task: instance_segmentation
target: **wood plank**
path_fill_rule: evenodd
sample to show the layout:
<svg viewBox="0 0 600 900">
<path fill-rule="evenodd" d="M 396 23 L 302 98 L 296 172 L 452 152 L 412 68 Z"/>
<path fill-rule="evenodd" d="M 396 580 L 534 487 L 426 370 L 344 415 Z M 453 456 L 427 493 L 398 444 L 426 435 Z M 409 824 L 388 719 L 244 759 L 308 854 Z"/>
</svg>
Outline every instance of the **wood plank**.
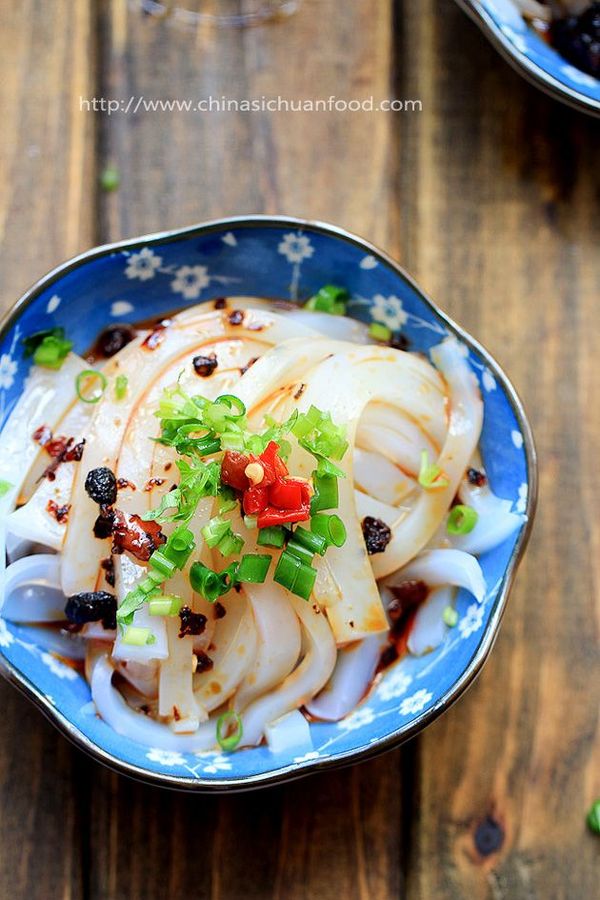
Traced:
<svg viewBox="0 0 600 900">
<path fill-rule="evenodd" d="M 596 893 L 597 847 L 584 825 L 585 810 L 600 791 L 598 755 L 599 660 L 597 646 L 599 524 L 595 514 L 600 498 L 596 454 L 600 433 L 597 419 L 586 413 L 598 387 L 597 352 L 600 338 L 597 303 L 600 275 L 598 212 L 597 124 L 551 101 L 524 83 L 500 60 L 472 24 L 446 4 L 433 1 L 407 4 L 406 69 L 425 107 L 402 150 L 402 171 L 418 173 L 404 188 L 407 226 L 401 240 L 408 266 L 433 297 L 489 347 L 515 380 L 532 418 L 540 452 L 541 506 L 534 537 L 514 589 L 497 646 L 477 686 L 448 714 L 421 737 L 418 750 L 418 816 L 411 836 L 409 898 L 580 898 Z"/>
<path fill-rule="evenodd" d="M 93 783 L 90 898 L 192 896 L 229 900 L 245 897 L 292 899 L 309 897 L 338 898 L 340 891 L 350 898 L 385 900 L 399 890 L 402 843 L 401 787 L 403 755 L 396 753 L 361 767 L 262 792 L 218 799 L 185 797 L 154 790 L 98 770 Z M 247 212 L 278 212 L 331 219 L 386 243 L 391 179 L 391 117 L 362 113 L 269 113 L 211 114 L 140 112 L 136 117 L 116 116 L 101 120 L 103 158 L 119 166 L 122 186 L 116 194 L 103 198 L 102 238 L 115 239 L 219 216 Z M 278 95 L 288 98 L 373 95 L 387 98 L 390 78 L 390 4 L 385 0 L 367 6 L 353 3 L 340 18 L 334 0 L 319 3 L 306 1 L 300 13 L 285 23 L 243 31 L 186 32 L 135 15 L 114 1 L 102 22 L 104 95 L 172 99 L 225 95 L 236 99 Z"/>
<path fill-rule="evenodd" d="M 93 242 L 93 210 L 85 195 L 94 194 L 92 125 L 78 111 L 79 95 L 88 93 L 91 79 L 92 42 L 88 4 L 83 0 L 74 7 L 65 0 L 49 5 L 27 0 L 21 4 L 4 4 L 0 34 L 2 134 L 0 145 L 0 291 L 2 310 L 12 304 L 19 294 L 50 267 Z M 81 897 L 83 888 L 82 837 L 87 827 L 86 791 L 83 777 L 88 764 L 19 693 L 3 681 L 0 685 L 0 747 L 0 897 L 7 898 Z M 77 778 L 84 783 L 76 790 Z"/>
</svg>

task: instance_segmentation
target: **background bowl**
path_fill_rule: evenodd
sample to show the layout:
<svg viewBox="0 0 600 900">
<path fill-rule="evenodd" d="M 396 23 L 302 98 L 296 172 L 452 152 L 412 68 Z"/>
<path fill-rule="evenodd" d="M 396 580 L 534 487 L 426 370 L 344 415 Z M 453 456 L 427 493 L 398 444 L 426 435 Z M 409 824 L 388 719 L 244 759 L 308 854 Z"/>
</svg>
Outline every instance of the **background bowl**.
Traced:
<svg viewBox="0 0 600 900">
<path fill-rule="evenodd" d="M 470 16 L 510 64 L 523 76 L 550 95 L 587 113 L 600 116 L 600 81 L 575 67 L 549 45 L 530 27 L 510 0 L 457 0 L 458 5 Z"/>
<path fill-rule="evenodd" d="M 94 249 L 62 265 L 37 283 L 15 306 L 0 330 L 0 422 L 2 426 L 22 389 L 30 363 L 22 358 L 21 337 L 36 330 L 62 324 L 80 353 L 90 346 L 99 330 L 111 321 L 139 321 L 224 295 L 250 295 L 303 301 L 326 282 L 342 284 L 351 292 L 348 314 L 365 322 L 374 319 L 406 334 L 414 350 L 426 351 L 451 332 L 460 339 L 481 387 L 485 408 L 481 450 L 493 490 L 529 518 L 526 524 L 502 545 L 480 557 L 488 591 L 481 606 L 462 590 L 456 600 L 460 622 L 437 651 L 422 658 L 406 658 L 388 670 L 375 690 L 357 710 L 340 723 L 312 723 L 313 751 L 307 754 L 272 753 L 265 745 L 229 755 L 213 753 L 194 755 L 145 748 L 117 735 L 95 715 L 86 681 L 49 652 L 26 628 L 0 620 L 0 670 L 32 699 L 66 735 L 99 760 L 127 774 L 172 787 L 201 790 L 245 789 L 298 776 L 317 769 L 358 760 L 395 746 L 414 735 L 456 700 L 478 673 L 495 640 L 510 585 L 530 532 L 536 497 L 536 461 L 531 432 L 520 403 L 508 379 L 488 354 L 429 301 L 397 264 L 363 240 L 331 226 L 294 219 L 257 216 L 219 221 Z"/>
</svg>

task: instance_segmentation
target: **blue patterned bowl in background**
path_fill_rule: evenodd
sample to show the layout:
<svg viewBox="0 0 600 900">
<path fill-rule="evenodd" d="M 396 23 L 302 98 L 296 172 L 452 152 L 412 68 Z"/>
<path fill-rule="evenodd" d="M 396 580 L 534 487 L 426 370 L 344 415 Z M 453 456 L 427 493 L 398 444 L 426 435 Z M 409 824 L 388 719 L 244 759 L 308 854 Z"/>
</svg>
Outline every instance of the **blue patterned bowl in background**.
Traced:
<svg viewBox="0 0 600 900">
<path fill-rule="evenodd" d="M 457 0 L 458 5 L 471 17 L 510 64 L 521 74 L 550 95 L 587 113 L 600 116 L 600 81 L 572 65 L 552 47 L 527 23 L 511 0 Z"/>
<path fill-rule="evenodd" d="M 62 265 L 37 283 L 11 310 L 0 330 L 0 422 L 3 426 L 20 393 L 29 368 L 22 351 L 21 336 L 62 324 L 80 353 L 90 346 L 98 332 L 113 320 L 137 322 L 224 295 L 244 295 L 304 301 L 325 283 L 338 283 L 350 290 L 349 314 L 363 321 L 376 320 L 404 333 L 415 350 L 426 351 L 450 333 L 458 337 L 481 386 L 485 409 L 481 449 L 492 489 L 529 518 L 520 531 L 480 558 L 488 590 L 482 605 L 462 591 L 458 597 L 459 624 L 435 652 L 420 658 L 408 657 L 386 671 L 380 683 L 352 714 L 338 723 L 311 723 L 312 749 L 304 753 L 273 753 L 266 745 L 226 755 L 222 753 L 185 754 L 143 747 L 115 733 L 95 713 L 87 683 L 75 670 L 61 662 L 28 628 L 0 620 L 0 671 L 31 698 L 64 733 L 93 756 L 121 772 L 168 786 L 199 791 L 245 789 L 303 775 L 312 771 L 369 757 L 416 734 L 456 700 L 477 675 L 495 639 L 512 579 L 530 532 L 536 497 L 536 464 L 531 432 L 520 403 L 506 376 L 488 354 L 432 304 L 397 264 L 363 240 L 331 226 L 294 219 L 254 217 L 225 220 L 94 249 Z"/>
</svg>

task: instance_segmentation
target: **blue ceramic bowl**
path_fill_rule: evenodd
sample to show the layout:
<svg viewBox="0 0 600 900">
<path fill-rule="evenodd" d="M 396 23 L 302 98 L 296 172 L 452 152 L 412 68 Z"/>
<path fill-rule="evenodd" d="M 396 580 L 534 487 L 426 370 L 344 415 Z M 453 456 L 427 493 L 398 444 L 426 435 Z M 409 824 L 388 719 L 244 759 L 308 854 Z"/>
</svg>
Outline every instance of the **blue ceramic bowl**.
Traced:
<svg viewBox="0 0 600 900">
<path fill-rule="evenodd" d="M 0 330 L 0 421 L 3 425 L 22 389 L 30 364 L 22 357 L 21 336 L 56 325 L 64 326 L 79 352 L 90 346 L 98 331 L 112 320 L 133 322 L 228 294 L 305 300 L 326 282 L 340 283 L 350 291 L 349 314 L 365 322 L 374 319 L 404 332 L 414 349 L 426 351 L 451 332 L 460 338 L 480 384 L 486 408 L 481 448 L 493 490 L 528 516 L 528 523 L 502 545 L 480 558 L 488 589 L 482 606 L 465 593 L 458 595 L 459 624 L 436 652 L 422 658 L 406 658 L 388 671 L 376 689 L 354 713 L 338 724 L 311 724 L 314 749 L 307 754 L 273 753 L 265 746 L 228 755 L 211 753 L 198 756 L 148 749 L 118 735 L 95 715 L 86 681 L 33 640 L 27 629 L 0 620 L 0 668 L 6 677 L 25 692 L 65 734 L 93 756 L 124 773 L 164 785 L 193 790 L 236 790 L 269 784 L 374 755 L 413 736 L 452 704 L 476 677 L 495 639 L 514 573 L 525 546 L 532 521 L 536 495 L 536 464 L 531 432 L 520 403 L 508 379 L 486 352 L 433 305 L 398 265 L 365 241 L 331 226 L 294 219 L 255 217 L 225 220 L 94 249 L 62 265 L 37 283 L 15 306 Z"/>
<path fill-rule="evenodd" d="M 457 0 L 458 4 L 466 11 L 510 64 L 521 74 L 550 95 L 579 109 L 594 115 L 600 116 L 600 81 L 576 68 L 543 40 L 525 21 L 510 0 Z"/>
</svg>

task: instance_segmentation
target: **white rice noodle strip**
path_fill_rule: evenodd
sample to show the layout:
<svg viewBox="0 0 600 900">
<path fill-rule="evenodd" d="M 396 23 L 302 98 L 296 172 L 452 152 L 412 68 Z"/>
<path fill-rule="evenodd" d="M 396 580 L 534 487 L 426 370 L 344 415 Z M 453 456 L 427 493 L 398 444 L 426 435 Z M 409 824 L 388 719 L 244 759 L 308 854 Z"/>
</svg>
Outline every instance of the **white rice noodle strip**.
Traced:
<svg viewBox="0 0 600 900">
<path fill-rule="evenodd" d="M 137 712 L 129 706 L 116 688 L 112 685 L 113 667 L 107 656 L 97 661 L 93 669 L 91 680 L 92 697 L 98 713 L 105 722 L 117 733 L 137 743 L 145 746 L 164 750 L 192 753 L 214 749 L 216 744 L 216 721 L 209 721 L 199 726 L 194 734 L 175 734 L 168 725 L 155 721 L 141 712 Z"/>
<path fill-rule="evenodd" d="M 458 342 L 453 338 L 448 338 L 432 351 L 432 357 L 445 377 L 449 388 L 450 417 L 447 437 L 437 462 L 447 478 L 449 484 L 445 488 L 433 490 L 423 490 L 411 511 L 394 530 L 392 538 L 384 553 L 373 556 L 372 561 L 375 576 L 379 579 L 402 567 L 422 549 L 436 532 L 454 497 L 480 436 L 483 413 L 483 406 L 476 380 L 461 352 Z"/>
<path fill-rule="evenodd" d="M 443 586 L 433 589 L 427 598 L 417 611 L 407 642 L 408 650 L 414 655 L 419 656 L 434 650 L 443 642 L 449 630 L 443 619 L 443 614 L 446 607 L 452 607 L 454 599 L 455 591 L 451 586 Z"/>
<path fill-rule="evenodd" d="M 354 452 L 354 484 L 365 493 L 385 504 L 393 507 L 397 506 L 415 490 L 415 481 L 381 454 L 355 447 Z"/>
<path fill-rule="evenodd" d="M 7 520 L 7 528 L 12 533 L 49 547 L 57 551 L 61 549 L 66 531 L 66 522 L 59 522 L 47 506 L 52 502 L 59 506 L 70 505 L 76 462 L 66 461 L 59 464 L 54 473 L 54 481 L 44 477 L 30 493 L 29 499 L 23 506 L 11 513 Z M 92 405 L 79 402 L 74 404 L 59 425 L 60 434 L 73 439 L 76 444 L 85 437 L 91 416 Z M 45 453 L 44 467 L 52 461 Z"/>
<path fill-rule="evenodd" d="M 209 653 L 213 663 L 213 669 L 194 675 L 194 695 L 203 708 L 210 712 L 229 699 L 255 663 L 258 639 L 252 608 L 244 594 L 232 594 L 230 601 L 224 603 L 227 611 L 225 616 L 218 620 L 213 639 L 214 648 Z"/>
<path fill-rule="evenodd" d="M 461 502 L 474 508 L 478 514 L 478 519 L 474 528 L 469 534 L 448 536 L 449 540 L 454 547 L 475 554 L 484 553 L 494 548 L 502 543 L 523 525 L 527 517 L 511 511 L 512 502 L 499 498 L 486 486 L 479 488 L 470 484 L 466 479 L 462 482 L 459 492 Z"/>
<path fill-rule="evenodd" d="M 232 326 L 224 314 L 213 312 L 187 321 L 184 328 L 180 322 L 167 328 L 162 342 L 152 351 L 145 349 L 138 338 L 108 362 L 104 372 L 125 374 L 128 379 L 128 391 L 125 399 L 117 401 L 112 391 L 107 391 L 95 410 L 82 463 L 77 464 L 73 493 L 73 505 L 69 519 L 64 549 L 63 588 L 67 595 L 85 590 L 93 590 L 98 575 L 98 559 L 108 554 L 108 543 L 93 538 L 92 529 L 97 513 L 97 508 L 84 491 L 85 476 L 90 469 L 100 466 L 108 466 L 114 469 L 131 416 L 144 400 L 150 387 L 187 353 L 196 353 L 200 347 L 225 339 L 244 339 L 263 342 L 285 340 L 293 331 L 293 324 L 275 315 L 254 313 L 248 323 L 254 329 L 263 327 L 263 331 L 247 330 L 245 325 Z"/>
<path fill-rule="evenodd" d="M 2 597 L 1 611 L 3 618 L 16 623 L 47 622 L 65 621 L 65 598 L 60 587 L 60 560 L 56 556 L 49 554 L 41 554 L 22 558 L 10 564 L 6 569 L 4 591 Z"/>
<path fill-rule="evenodd" d="M 279 754 L 294 751 L 298 753 L 312 750 L 313 746 L 309 723 L 300 710 L 294 710 L 265 726 L 265 735 L 270 751 L 275 754 Z"/>
<path fill-rule="evenodd" d="M 414 580 L 425 582 L 429 587 L 436 587 L 444 585 L 451 585 L 463 588 L 470 592 L 478 602 L 482 602 L 485 596 L 486 586 L 481 568 L 474 556 L 461 550 L 449 549 L 436 549 L 422 553 L 401 569 L 386 578 L 385 585 L 391 586 Z"/>
<path fill-rule="evenodd" d="M 382 502 L 360 490 L 355 490 L 355 501 L 357 513 L 361 522 L 367 515 L 381 520 L 390 527 L 394 526 L 405 515 L 409 512 L 409 506 L 400 506 L 398 507 Z"/>
<path fill-rule="evenodd" d="M 245 591 L 252 605 L 258 633 L 258 643 L 257 654 L 253 665 L 236 693 L 235 706 L 236 710 L 242 710 L 258 697 L 264 694 L 284 679 L 294 668 L 299 658 L 301 642 L 301 631 L 299 621 L 287 598 L 285 590 L 273 582 L 262 585 L 245 585 Z"/>
<path fill-rule="evenodd" d="M 119 672 L 137 691 L 145 697 L 151 699 L 156 699 L 158 696 L 158 679 L 159 665 L 157 661 L 153 661 L 148 663 L 141 663 L 129 661 L 115 662 L 115 670 Z"/>
<path fill-rule="evenodd" d="M 317 311 L 307 310 L 291 302 L 248 297 L 232 297 L 227 299 L 228 310 L 239 309 L 256 309 L 267 310 L 282 316 L 291 318 L 302 327 L 308 326 L 316 332 L 324 336 L 337 340 L 347 341 L 358 344 L 372 343 L 368 330 L 368 325 L 345 316 L 337 316 Z"/>
<path fill-rule="evenodd" d="M 441 380 L 429 364 L 406 354 L 384 348 L 371 347 L 357 348 L 331 343 L 329 347 L 330 356 L 313 371 L 299 402 L 299 409 L 303 411 L 326 395 L 336 423 L 346 425 L 349 444 L 353 447 L 358 422 L 367 403 L 377 400 L 400 405 L 411 416 L 424 418 L 440 434 L 444 429 L 444 400 Z M 339 464 L 347 477 L 339 481 L 339 514 L 347 527 L 347 539 L 343 550 L 330 549 L 326 562 L 316 564 L 328 566 L 338 589 L 332 596 L 315 594 L 318 603 L 325 607 L 338 645 L 387 629 L 387 623 L 365 546 L 360 522 L 355 505 L 354 488 L 353 452 L 349 450 Z M 293 452 L 291 470 L 307 477 L 314 466 L 313 458 L 296 448 Z"/>
<path fill-rule="evenodd" d="M 257 652 L 253 664 L 236 693 L 234 708 L 239 711 L 280 682 L 290 673 L 298 662 L 301 646 L 301 631 L 299 619 L 289 602 L 286 590 L 269 578 L 264 584 L 244 584 L 244 591 L 252 607 L 258 638 Z M 244 553 L 264 552 L 264 548 L 256 547 L 256 531 L 246 530 L 239 516 L 234 518 L 233 529 L 242 534 L 245 540 Z"/>
<path fill-rule="evenodd" d="M 336 661 L 336 645 L 330 626 L 324 614 L 300 598 L 290 595 L 290 602 L 302 624 L 307 643 L 307 650 L 300 664 L 276 687 L 249 705 L 242 715 L 243 729 L 242 746 L 253 746 L 259 743 L 264 733 L 266 725 L 306 703 L 320 690 L 330 677 Z"/>
<path fill-rule="evenodd" d="M 190 722 L 190 731 L 194 731 L 200 721 L 205 721 L 208 713 L 197 703 L 193 690 L 193 670 L 192 666 L 193 636 L 179 637 L 180 623 L 179 617 L 167 617 L 164 621 L 167 635 L 168 655 L 161 663 L 159 677 L 159 715 L 176 722 L 182 720 Z"/>
<path fill-rule="evenodd" d="M 321 692 L 306 704 L 307 711 L 316 718 L 328 721 L 338 721 L 354 709 L 367 692 L 374 676 L 381 653 L 387 641 L 387 634 L 376 634 L 338 650 L 336 665 L 331 677 Z"/>
<path fill-rule="evenodd" d="M 4 426 L 0 435 L 0 457 L 2 461 L 2 477 L 14 486 L 2 499 L 0 510 L 9 508 L 20 493 L 30 468 L 41 454 L 39 445 L 32 439 L 32 432 L 43 423 L 53 430 L 75 399 L 75 382 L 77 375 L 88 366 L 80 357 L 70 352 L 59 370 L 52 370 L 34 365 L 23 387 L 22 394 Z"/>
<path fill-rule="evenodd" d="M 394 406 L 378 402 L 373 402 L 368 404 L 363 413 L 359 426 L 359 433 L 364 426 L 383 428 L 401 436 L 412 445 L 420 449 L 427 449 L 430 455 L 438 455 L 442 443 L 435 440 L 424 425 L 419 425 L 405 414 L 399 412 Z"/>
<path fill-rule="evenodd" d="M 427 449 L 430 458 L 437 456 L 432 451 L 430 442 L 422 440 L 420 444 L 412 443 L 410 439 L 396 431 L 376 425 L 366 425 L 363 418 L 357 433 L 357 448 L 361 448 L 367 451 L 371 451 L 391 462 L 402 471 L 413 478 L 418 476 L 420 469 L 422 449 Z"/>
</svg>

